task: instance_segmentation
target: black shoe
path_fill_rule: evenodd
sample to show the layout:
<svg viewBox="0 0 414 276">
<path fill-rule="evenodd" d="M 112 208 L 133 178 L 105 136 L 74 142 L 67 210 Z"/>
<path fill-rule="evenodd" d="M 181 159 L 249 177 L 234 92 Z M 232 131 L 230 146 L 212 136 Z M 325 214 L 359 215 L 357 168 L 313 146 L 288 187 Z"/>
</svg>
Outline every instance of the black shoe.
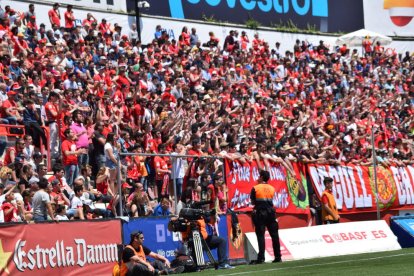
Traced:
<svg viewBox="0 0 414 276">
<path fill-rule="evenodd" d="M 263 264 L 264 262 L 264 260 L 252 260 L 250 263 L 250 265 L 254 265 Z"/>
<path fill-rule="evenodd" d="M 273 260 L 272 263 L 277 263 L 282 262 L 282 259 L 281 258 L 277 258 Z"/>
<path fill-rule="evenodd" d="M 185 268 L 184 266 L 177 266 L 179 267 L 172 268 L 168 270 L 168 274 L 179 274 L 184 272 Z"/>
</svg>

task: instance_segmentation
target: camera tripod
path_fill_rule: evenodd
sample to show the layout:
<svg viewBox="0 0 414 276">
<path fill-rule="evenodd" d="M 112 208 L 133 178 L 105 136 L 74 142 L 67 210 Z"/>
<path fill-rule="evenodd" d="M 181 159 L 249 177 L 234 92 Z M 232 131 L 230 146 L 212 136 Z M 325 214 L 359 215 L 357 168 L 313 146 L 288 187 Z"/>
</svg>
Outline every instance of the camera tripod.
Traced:
<svg viewBox="0 0 414 276">
<path fill-rule="evenodd" d="M 218 264 L 214 258 L 209 247 L 206 242 L 203 238 L 199 230 L 195 228 L 191 230 L 191 234 L 188 243 L 189 247 L 191 245 L 192 256 L 195 257 L 195 262 L 197 267 L 204 267 L 208 265 L 205 262 L 204 255 L 205 251 L 211 263 L 212 264 L 213 264 L 215 269 L 218 269 Z"/>
</svg>

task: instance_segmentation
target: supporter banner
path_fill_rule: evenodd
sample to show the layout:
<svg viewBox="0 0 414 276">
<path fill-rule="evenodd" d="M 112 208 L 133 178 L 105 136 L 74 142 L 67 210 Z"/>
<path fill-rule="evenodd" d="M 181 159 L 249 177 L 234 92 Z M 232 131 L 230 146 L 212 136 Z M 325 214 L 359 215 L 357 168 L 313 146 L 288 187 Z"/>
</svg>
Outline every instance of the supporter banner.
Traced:
<svg viewBox="0 0 414 276">
<path fill-rule="evenodd" d="M 130 234 L 135 231 L 143 231 L 145 239 L 144 243 L 150 250 L 167 258 L 171 261 L 175 258 L 175 251 L 182 247 L 181 234 L 168 231 L 168 227 L 169 217 L 146 217 L 144 218 L 131 219 L 130 221 L 123 224 L 123 243 L 127 245 L 130 241 Z M 218 224 L 218 233 L 220 236 L 227 237 L 227 222 L 225 216 L 220 216 L 220 220 Z M 213 254 L 216 258 L 216 250 L 213 250 Z"/>
<path fill-rule="evenodd" d="M 229 259 L 241 259 L 245 258 L 244 252 L 245 246 L 245 232 L 254 232 L 254 227 L 250 215 L 246 214 L 239 214 L 237 215 L 239 223 L 234 230 L 231 221 L 231 215 L 227 216 L 228 233 L 229 249 Z"/>
<path fill-rule="evenodd" d="M 329 176 L 334 179 L 333 192 L 336 199 L 337 206 L 341 213 L 372 212 L 376 212 L 376 207 L 375 200 L 376 196 L 375 191 L 375 186 L 372 167 L 351 165 L 341 166 L 317 165 L 309 165 L 308 167 L 311 180 L 316 193 L 320 198 L 324 189 L 323 181 L 324 177 Z M 412 209 L 414 206 L 414 166 L 399 167 L 393 166 L 386 168 L 378 165 L 377 170 L 379 206 L 381 210 Z"/>
<path fill-rule="evenodd" d="M 372 31 L 378 32 L 385 35 L 398 36 L 408 36 L 412 37 L 414 34 L 414 20 L 412 20 L 414 16 L 414 1 L 410 0 L 363 0 L 364 12 L 364 18 L 365 28 Z"/>
<path fill-rule="evenodd" d="M 306 185 L 306 178 L 300 171 L 297 165 L 295 165 L 296 176 L 302 181 L 299 181 L 286 172 L 285 168 L 278 164 L 271 164 L 269 170 L 271 179 L 268 183 L 272 185 L 276 190 L 275 196 L 273 202 L 277 212 L 284 213 L 308 213 L 308 195 Z M 236 211 L 248 211 L 252 209 L 250 198 L 250 193 L 253 186 L 257 183 L 259 176 L 259 169 L 256 162 L 246 163 L 242 164 L 242 162 L 225 160 L 226 183 L 228 188 L 228 207 Z"/>
<path fill-rule="evenodd" d="M 118 255 L 117 244 L 121 244 L 121 229 L 120 220 L 111 220 L 107 221 L 77 222 L 42 223 L 40 224 L 26 224 L 6 225 L 0 227 L 0 275 L 7 275 L 109 275 L 118 259 Z"/>
<path fill-rule="evenodd" d="M 363 19 L 362 0 L 333 1 L 323 0 L 307 0 L 303 1 L 293 0 L 275 1 L 269 0 L 265 1 L 231 0 L 170 0 L 157 4 L 152 2 L 150 8 L 144 11 L 145 13 L 183 19 L 210 19 L 218 21 L 245 24 L 247 20 L 251 18 L 261 23 L 261 25 L 268 26 L 286 25 L 292 22 L 299 28 L 306 29 L 311 26 L 318 30 L 331 32 L 346 31 L 353 31 L 363 27 Z M 354 20 L 348 20 L 351 16 Z"/>
</svg>

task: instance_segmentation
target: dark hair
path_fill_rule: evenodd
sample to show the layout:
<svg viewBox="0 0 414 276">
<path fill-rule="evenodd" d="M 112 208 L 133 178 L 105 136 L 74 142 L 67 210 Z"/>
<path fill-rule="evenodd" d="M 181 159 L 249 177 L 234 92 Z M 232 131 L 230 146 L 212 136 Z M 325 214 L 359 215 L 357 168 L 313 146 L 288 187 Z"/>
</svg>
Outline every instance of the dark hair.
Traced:
<svg viewBox="0 0 414 276">
<path fill-rule="evenodd" d="M 64 131 L 64 136 L 67 138 L 71 130 L 72 129 L 68 128 Z"/>
<path fill-rule="evenodd" d="M 47 180 L 44 178 L 43 178 L 39 180 L 38 185 L 40 189 L 46 189 L 49 184 Z"/>
<path fill-rule="evenodd" d="M 143 232 L 139 230 L 137 231 L 135 231 L 130 234 L 130 239 L 131 241 L 129 242 L 132 242 L 135 237 L 141 235 L 143 235 Z"/>
<path fill-rule="evenodd" d="M 111 143 L 113 143 L 115 140 L 115 135 L 117 135 L 113 132 L 112 132 L 108 134 L 106 140 L 106 142 Z"/>
<path fill-rule="evenodd" d="M 53 173 L 54 174 L 55 174 L 61 171 L 62 169 L 63 171 L 63 166 L 60 164 L 55 164 L 52 169 Z"/>
<path fill-rule="evenodd" d="M 264 170 L 260 171 L 260 176 L 264 182 L 267 182 L 270 178 L 270 173 L 267 171 Z"/>
<path fill-rule="evenodd" d="M 325 177 L 323 181 L 324 184 L 331 183 L 333 182 L 333 178 L 329 177 Z"/>
<path fill-rule="evenodd" d="M 76 185 L 74 188 L 74 193 L 77 194 L 79 192 L 83 191 L 83 186 L 79 185 Z"/>
</svg>

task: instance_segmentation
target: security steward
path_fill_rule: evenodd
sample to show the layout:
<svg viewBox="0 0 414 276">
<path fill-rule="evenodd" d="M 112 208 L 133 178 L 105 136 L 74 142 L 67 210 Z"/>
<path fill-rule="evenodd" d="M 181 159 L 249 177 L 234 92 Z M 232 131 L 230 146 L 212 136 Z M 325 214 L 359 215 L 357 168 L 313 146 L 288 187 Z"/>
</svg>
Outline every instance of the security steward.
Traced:
<svg viewBox="0 0 414 276">
<path fill-rule="evenodd" d="M 136 231 L 131 234 L 131 239 L 130 244 L 125 247 L 122 253 L 122 261 L 120 269 L 120 276 L 133 276 L 137 275 L 142 276 L 165 275 L 170 274 L 175 274 L 183 272 L 184 267 L 170 268 L 170 264 L 168 260 L 164 257 L 158 254 L 153 252 L 148 248 L 143 245 L 144 238 L 144 234 L 140 231 Z M 147 260 L 146 256 L 152 257 L 155 261 L 151 263 Z"/>
<path fill-rule="evenodd" d="M 323 181 L 325 188 L 324 192 L 322 194 L 322 199 L 321 197 L 322 205 L 322 216 L 324 224 L 328 224 L 339 223 L 340 217 L 337 208 L 335 198 L 332 192 L 332 188 L 333 180 L 331 177 L 325 177 Z"/>
<path fill-rule="evenodd" d="M 265 262 L 265 229 L 266 227 L 272 239 L 273 250 L 275 258 L 273 262 L 281 262 L 281 258 L 280 245 L 278 231 L 278 223 L 276 219 L 276 213 L 273 204 L 273 199 L 275 195 L 275 191 L 274 187 L 267 183 L 270 179 L 270 175 L 268 171 L 261 170 L 258 184 L 253 187 L 250 194 L 251 202 L 254 206 L 252 214 L 252 220 L 254 225 L 257 238 L 259 251 L 257 260 L 251 262 L 251 264 L 260 264 Z"/>
</svg>

